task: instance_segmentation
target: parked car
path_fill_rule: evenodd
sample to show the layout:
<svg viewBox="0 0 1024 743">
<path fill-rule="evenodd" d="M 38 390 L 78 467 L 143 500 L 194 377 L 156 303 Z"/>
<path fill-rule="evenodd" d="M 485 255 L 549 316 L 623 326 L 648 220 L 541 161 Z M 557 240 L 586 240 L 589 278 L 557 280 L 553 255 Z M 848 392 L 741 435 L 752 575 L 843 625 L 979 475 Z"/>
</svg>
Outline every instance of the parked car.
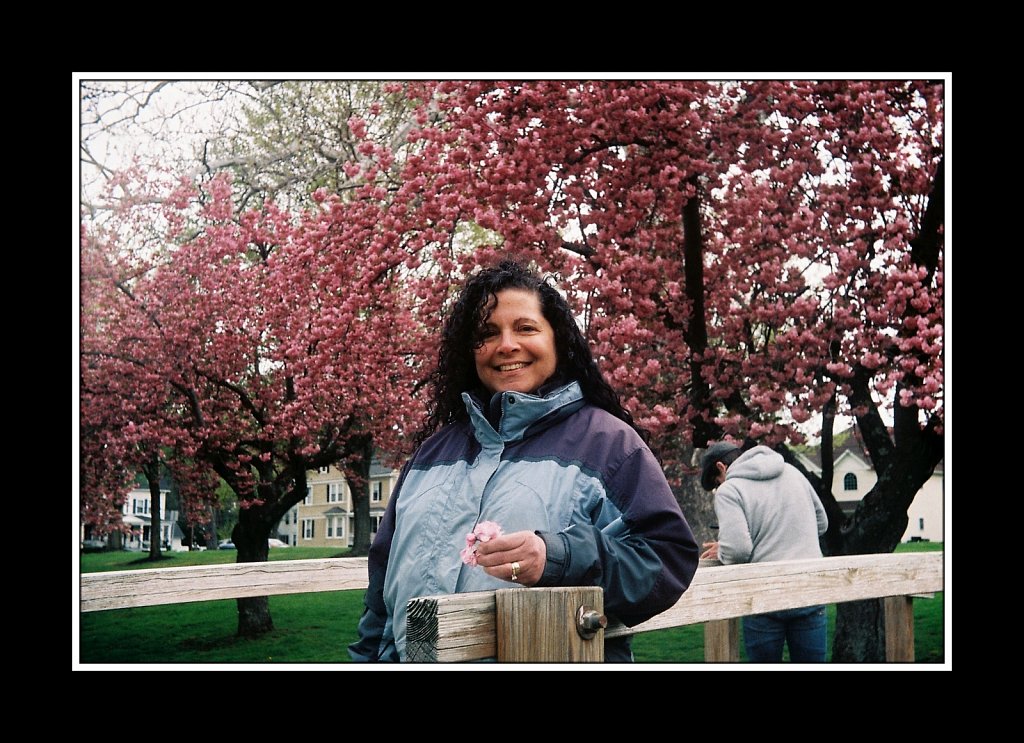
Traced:
<svg viewBox="0 0 1024 743">
<path fill-rule="evenodd" d="M 289 547 L 290 545 L 277 538 L 270 538 L 267 545 L 271 548 Z M 223 540 L 218 544 L 218 549 L 223 550 L 232 550 L 236 549 L 236 545 L 230 540 Z"/>
</svg>

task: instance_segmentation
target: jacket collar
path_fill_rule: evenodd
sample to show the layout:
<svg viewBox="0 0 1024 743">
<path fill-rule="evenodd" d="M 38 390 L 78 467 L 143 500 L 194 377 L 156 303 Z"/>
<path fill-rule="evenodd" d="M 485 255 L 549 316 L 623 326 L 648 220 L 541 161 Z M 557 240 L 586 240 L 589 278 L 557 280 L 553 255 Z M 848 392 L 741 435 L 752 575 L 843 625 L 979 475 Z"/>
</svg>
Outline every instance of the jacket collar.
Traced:
<svg viewBox="0 0 1024 743">
<path fill-rule="evenodd" d="M 522 440 L 554 424 L 580 409 L 585 401 L 578 382 L 574 381 L 558 386 L 548 392 L 542 387 L 539 395 L 508 391 L 494 394 L 488 404 L 491 416 L 486 415 L 482 401 L 475 395 L 463 392 L 462 397 L 477 439 L 483 447 Z"/>
</svg>

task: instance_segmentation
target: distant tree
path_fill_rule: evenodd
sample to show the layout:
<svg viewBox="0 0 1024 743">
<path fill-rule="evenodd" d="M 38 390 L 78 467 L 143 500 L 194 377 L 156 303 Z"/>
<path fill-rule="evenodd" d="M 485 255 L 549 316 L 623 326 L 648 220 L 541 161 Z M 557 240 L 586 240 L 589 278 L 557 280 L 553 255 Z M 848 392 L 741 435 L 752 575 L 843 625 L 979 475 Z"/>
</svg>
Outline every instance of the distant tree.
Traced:
<svg viewBox="0 0 1024 743">
<path fill-rule="evenodd" d="M 393 191 L 407 154 L 417 148 L 406 137 L 417 123 L 414 118 L 423 84 L 357 80 L 287 80 L 238 82 L 234 84 L 240 92 L 237 127 L 209 136 L 201 154 L 202 168 L 208 173 L 231 172 L 239 206 L 271 200 L 283 205 L 308 206 L 315 191 L 321 188 L 347 199 L 370 180 Z M 387 152 L 386 160 L 375 156 Z"/>
<path fill-rule="evenodd" d="M 203 172 L 200 161 L 206 140 L 237 130 L 241 101 L 249 90 L 249 85 L 240 81 L 205 81 L 85 79 L 79 81 L 80 105 L 79 152 L 83 210 L 94 218 L 117 207 L 127 194 L 112 192 L 107 186 L 122 181 L 122 187 L 139 185 L 123 181 L 123 176 L 133 163 L 138 163 L 149 173 L 173 172 L 181 176 L 197 176 Z M 149 193 L 151 198 L 161 198 L 163 194 Z"/>
<path fill-rule="evenodd" d="M 418 110 L 429 87 L 423 83 L 362 80 L 223 80 L 213 81 L 135 80 L 85 80 L 80 83 L 82 101 L 80 151 L 84 204 L 95 213 L 115 208 L 117 200 L 99 198 L 109 181 L 117 179 L 128 163 L 137 162 L 147 171 L 172 171 L 198 183 L 226 173 L 232 177 L 236 207 L 241 211 L 271 201 L 288 208 L 309 207 L 315 190 L 322 188 L 347 199 L 368 182 L 393 191 L 406 157 L 418 147 L 406 135 L 430 114 Z"/>
<path fill-rule="evenodd" d="M 130 532 L 122 517 L 122 506 L 139 473 L 153 474 L 158 470 L 161 457 L 161 436 L 150 422 L 162 415 L 167 400 L 165 392 L 159 385 L 152 384 L 134 389 L 131 395 L 126 393 L 137 374 L 136 359 L 152 355 L 138 339 L 130 338 L 120 353 L 99 357 L 86 342 L 80 360 L 79 392 L 80 414 L 79 436 L 80 450 L 80 517 L 95 535 L 110 535 L 112 544 L 119 543 L 118 535 Z M 127 325 L 134 321 L 130 314 L 141 309 L 132 292 L 129 276 L 138 268 L 127 263 L 108 260 L 99 250 L 82 252 L 83 280 L 80 285 L 81 309 L 81 338 L 86 339 L 105 338 L 114 325 Z M 104 244 L 110 233 L 98 227 L 94 237 L 96 245 Z M 159 473 L 149 483 L 159 493 Z M 154 509 L 159 529 L 159 506 Z"/>
</svg>

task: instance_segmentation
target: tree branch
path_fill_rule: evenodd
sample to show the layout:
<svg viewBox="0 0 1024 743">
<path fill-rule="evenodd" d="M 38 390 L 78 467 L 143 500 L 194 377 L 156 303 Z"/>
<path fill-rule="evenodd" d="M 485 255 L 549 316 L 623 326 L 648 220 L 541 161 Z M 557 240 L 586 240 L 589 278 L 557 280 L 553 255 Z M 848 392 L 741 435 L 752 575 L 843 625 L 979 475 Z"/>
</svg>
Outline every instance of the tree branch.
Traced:
<svg viewBox="0 0 1024 743">
<path fill-rule="evenodd" d="M 563 241 L 561 247 L 566 250 L 577 254 L 585 258 L 590 259 L 596 254 L 596 250 L 585 244 Z"/>
<path fill-rule="evenodd" d="M 255 404 L 246 392 L 240 387 L 226 380 L 213 377 L 203 372 L 197 372 L 202 376 L 208 379 L 216 385 L 226 388 L 235 394 L 239 399 L 243 407 L 251 413 L 258 424 L 262 427 L 266 426 L 266 421 L 264 413 Z"/>
<path fill-rule="evenodd" d="M 859 409 L 865 412 L 855 415 L 874 470 L 880 473 L 889 465 L 895 447 L 877 407 L 871 397 L 869 385 L 871 372 L 859 363 L 855 367 L 853 377 L 850 381 L 851 388 L 850 403 L 855 411 Z"/>
<path fill-rule="evenodd" d="M 690 402 L 692 409 L 690 420 L 693 426 L 693 442 L 695 446 L 704 447 L 718 434 L 704 417 L 710 411 L 711 391 L 702 374 L 703 360 L 708 345 L 703 264 L 704 247 L 700 214 L 700 192 L 697 176 L 692 176 L 690 181 L 695 188 L 694 196 L 686 201 L 682 215 L 684 234 L 684 272 L 686 293 L 691 303 L 689 322 L 683 332 L 690 354 Z"/>
<path fill-rule="evenodd" d="M 944 222 L 944 157 L 939 160 L 933 185 L 918 236 L 910 241 L 912 261 L 917 265 L 925 267 L 928 271 L 928 278 L 931 279 L 938 267 L 938 259 L 942 240 L 938 230 Z"/>
<path fill-rule="evenodd" d="M 613 140 L 606 142 L 599 140 L 595 146 L 581 149 L 565 159 L 568 164 L 578 164 L 584 160 L 587 156 L 615 147 L 625 147 L 634 144 L 646 147 L 653 147 L 654 143 L 648 140 L 636 139 L 631 141 L 619 140 Z"/>
</svg>

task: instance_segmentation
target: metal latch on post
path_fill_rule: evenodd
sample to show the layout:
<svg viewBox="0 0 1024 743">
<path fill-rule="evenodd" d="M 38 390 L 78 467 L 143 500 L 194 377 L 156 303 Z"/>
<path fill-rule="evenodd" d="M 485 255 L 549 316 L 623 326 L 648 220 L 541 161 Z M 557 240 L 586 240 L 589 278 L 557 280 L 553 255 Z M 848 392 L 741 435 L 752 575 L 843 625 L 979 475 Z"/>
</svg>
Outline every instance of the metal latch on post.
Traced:
<svg viewBox="0 0 1024 743">
<path fill-rule="evenodd" d="M 608 622 L 606 616 L 598 612 L 588 605 L 581 605 L 578 609 L 576 615 L 576 631 L 583 639 L 588 640 L 593 639 L 599 630 L 606 628 Z"/>
</svg>

